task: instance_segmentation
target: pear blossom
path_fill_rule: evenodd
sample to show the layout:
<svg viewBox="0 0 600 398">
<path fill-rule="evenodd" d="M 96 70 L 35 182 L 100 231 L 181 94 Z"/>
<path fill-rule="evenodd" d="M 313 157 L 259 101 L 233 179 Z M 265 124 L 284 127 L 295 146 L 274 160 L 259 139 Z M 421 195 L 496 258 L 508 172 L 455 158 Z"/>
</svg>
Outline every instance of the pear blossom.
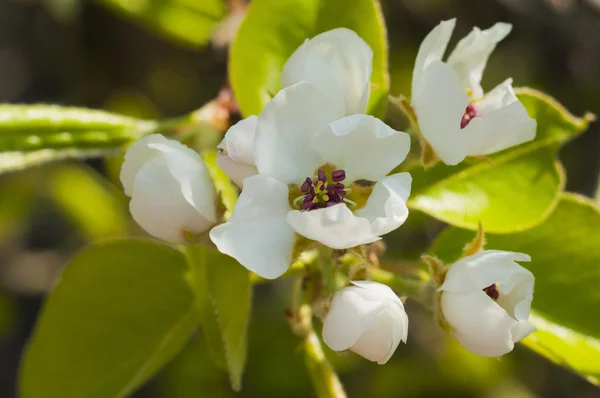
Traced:
<svg viewBox="0 0 600 398">
<path fill-rule="evenodd" d="M 281 87 L 285 88 L 302 81 L 307 81 L 316 85 L 329 102 L 339 102 L 343 104 L 345 116 L 366 112 L 367 104 L 369 100 L 373 53 L 368 44 L 353 31 L 345 28 L 338 28 L 320 34 L 311 39 L 307 39 L 290 57 L 285 64 L 282 72 Z M 217 160 L 219 165 L 237 186 L 241 186 L 244 179 L 257 173 L 252 155 L 252 146 L 257 117 L 252 115 L 233 126 L 228 130 L 218 148 L 222 150 Z"/>
<path fill-rule="evenodd" d="M 462 346 L 476 354 L 486 357 L 501 356 L 513 350 L 515 344 L 537 329 L 529 322 L 530 308 L 533 297 L 534 276 L 531 272 L 519 265 L 516 261 L 530 261 L 530 256 L 522 253 L 508 252 L 496 250 L 486 250 L 459 260 L 450 267 L 443 284 L 438 289 L 441 293 L 440 301 L 442 314 L 453 330 L 453 335 Z"/>
<path fill-rule="evenodd" d="M 241 194 L 228 222 L 211 229 L 210 237 L 220 251 L 235 258 L 245 267 L 263 277 L 273 279 L 283 274 L 292 261 L 295 246 L 300 237 L 337 249 L 351 248 L 379 240 L 381 236 L 399 227 L 408 217 L 406 201 L 410 193 L 411 176 L 407 173 L 389 174 L 408 154 L 411 138 L 405 133 L 396 131 L 374 117 L 360 114 L 347 116 L 343 101 L 333 102 L 313 83 L 303 81 L 280 91 L 265 107 L 257 119 L 252 155 L 259 174 L 245 179 Z"/>
<path fill-rule="evenodd" d="M 343 351 L 348 349 L 371 361 L 384 364 L 388 361 L 402 340 L 406 344 L 408 332 L 408 317 L 401 301 L 395 293 L 386 285 L 370 281 L 353 281 L 352 285 L 341 289 L 334 296 L 329 307 L 329 311 L 323 320 L 323 340 L 333 351 Z"/>
<path fill-rule="evenodd" d="M 148 233 L 165 241 L 184 243 L 186 233 L 197 234 L 204 233 L 216 223 L 215 190 L 207 168 L 199 154 L 179 142 L 167 139 L 158 133 L 141 138 L 131 145 L 126 152 L 120 175 L 125 194 L 131 197 L 130 210 L 135 221 Z"/>
<path fill-rule="evenodd" d="M 442 59 L 455 26 L 455 18 L 442 22 L 429 33 L 420 46 L 414 67 L 412 83 L 412 97 L 411 101 L 422 135 L 443 162 L 449 165 L 459 164 L 466 156 L 484 156 L 535 139 L 536 121 L 528 116 L 526 109 L 518 99 L 512 87 L 512 79 L 508 79 L 485 94 L 480 84 L 487 61 L 497 44 L 507 36 L 513 27 L 508 23 L 498 23 L 486 31 L 475 27 L 466 37 L 460 40 L 445 63 Z"/>
</svg>

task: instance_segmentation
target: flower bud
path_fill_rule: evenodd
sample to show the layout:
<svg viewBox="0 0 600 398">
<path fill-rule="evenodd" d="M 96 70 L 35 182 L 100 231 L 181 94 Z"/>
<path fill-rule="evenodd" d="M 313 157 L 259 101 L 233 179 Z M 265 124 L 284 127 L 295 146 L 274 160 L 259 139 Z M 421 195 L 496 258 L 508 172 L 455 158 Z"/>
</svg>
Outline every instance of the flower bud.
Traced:
<svg viewBox="0 0 600 398">
<path fill-rule="evenodd" d="M 257 121 L 257 116 L 254 115 L 240 121 L 231 127 L 226 133 L 224 138 L 218 146 L 221 151 L 217 159 L 217 163 L 221 168 L 235 184 L 241 187 L 244 179 L 258 173 L 253 158 L 253 148 L 254 138 Z"/>
<path fill-rule="evenodd" d="M 120 176 L 126 195 L 131 197 L 130 210 L 135 221 L 148 233 L 165 241 L 184 243 L 188 233 L 196 235 L 206 232 L 216 223 L 215 190 L 207 167 L 199 154 L 179 142 L 167 139 L 161 135 L 155 134 L 144 137 L 132 144 L 126 153 Z"/>
<path fill-rule="evenodd" d="M 408 318 L 402 303 L 398 297 L 388 286 L 370 281 L 353 281 L 352 285 L 339 290 L 335 295 L 332 301 L 328 312 L 323 321 L 323 340 L 332 350 L 341 351 L 349 349 L 369 360 L 384 365 L 392 355 L 401 341 L 406 342 L 408 331 Z"/>
<path fill-rule="evenodd" d="M 459 260 L 450 267 L 445 280 L 439 289 L 441 293 L 441 310 L 446 322 L 452 327 L 454 337 L 468 350 L 480 356 L 489 357 L 501 356 L 513 350 L 514 344 L 536 330 L 534 326 L 528 321 L 533 293 L 534 275 L 514 261 L 530 261 L 530 257 L 526 254 L 493 250 L 486 250 Z"/>
</svg>

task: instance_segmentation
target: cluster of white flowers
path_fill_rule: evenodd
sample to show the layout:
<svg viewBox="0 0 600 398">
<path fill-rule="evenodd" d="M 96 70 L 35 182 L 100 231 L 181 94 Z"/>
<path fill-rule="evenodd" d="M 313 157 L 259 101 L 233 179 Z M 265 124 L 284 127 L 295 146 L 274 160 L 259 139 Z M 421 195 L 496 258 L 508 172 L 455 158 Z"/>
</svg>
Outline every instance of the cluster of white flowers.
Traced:
<svg viewBox="0 0 600 398">
<path fill-rule="evenodd" d="M 373 53 L 368 44 L 352 31 L 341 27 L 321 34 L 299 46 L 283 67 L 281 90 L 258 115 L 250 116 L 231 127 L 218 147 L 222 150 L 216 162 L 242 190 L 231 217 L 221 225 L 215 203 L 217 198 L 206 166 L 198 153 L 176 142 L 155 134 L 135 142 L 126 154 L 121 177 L 134 219 L 149 233 L 166 241 L 181 242 L 208 232 L 217 248 L 260 276 L 271 279 L 283 275 L 306 242 L 317 243 L 335 249 L 348 249 L 377 241 L 403 224 L 409 215 L 406 202 L 410 194 L 411 176 L 407 173 L 390 174 L 406 157 L 411 146 L 408 134 L 393 129 L 380 120 L 365 114 L 369 100 Z M 418 131 L 447 165 L 457 164 L 467 156 L 486 155 L 534 139 L 536 126 L 512 90 L 510 78 L 485 95 L 480 84 L 485 65 L 496 44 L 510 32 L 510 25 L 498 24 L 484 32 L 476 28 L 460 42 L 444 64 L 441 60 L 456 21 L 442 22 L 424 39 L 415 62 L 411 103 L 418 122 Z M 534 276 L 514 261 L 529 261 L 528 255 L 496 251 L 484 251 L 455 262 L 440 289 L 441 311 L 457 340 L 468 349 L 483 356 L 500 356 L 512 350 L 514 344 L 536 329 L 528 322 Z M 370 281 L 353 281 L 335 294 L 323 319 L 323 340 L 335 351 L 351 350 L 382 365 L 390 358 L 400 341 L 407 342 L 408 318 L 400 299 L 388 286 Z"/>
</svg>

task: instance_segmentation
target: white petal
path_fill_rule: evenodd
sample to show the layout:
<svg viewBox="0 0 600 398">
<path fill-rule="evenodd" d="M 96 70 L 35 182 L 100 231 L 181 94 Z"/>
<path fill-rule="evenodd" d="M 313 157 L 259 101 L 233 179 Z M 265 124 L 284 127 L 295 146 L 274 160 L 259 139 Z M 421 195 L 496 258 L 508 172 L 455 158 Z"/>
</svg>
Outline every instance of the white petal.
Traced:
<svg viewBox="0 0 600 398">
<path fill-rule="evenodd" d="M 185 242 L 184 232 L 187 231 L 198 234 L 202 233 L 209 229 L 216 222 L 213 186 L 209 176 L 206 180 L 202 169 L 196 164 L 189 164 L 189 169 L 180 167 L 190 160 L 173 153 L 155 157 L 148 161 L 137 171 L 132 186 L 130 208 L 132 216 L 143 229 L 155 237 L 172 242 Z"/>
<path fill-rule="evenodd" d="M 354 216 L 345 204 L 338 204 L 331 207 L 308 211 L 301 211 L 295 210 L 288 213 L 287 218 L 288 222 L 297 233 L 311 240 L 314 240 L 334 249 L 345 249 L 380 240 L 378 236 L 372 234 L 371 229 L 371 224 L 367 219 Z"/>
<path fill-rule="evenodd" d="M 308 177 L 313 176 L 317 167 L 322 165 L 318 155 L 312 148 L 310 144 L 313 137 L 327 126 L 331 122 L 343 116 L 342 104 L 329 102 L 315 85 L 307 82 L 301 82 L 282 90 L 266 105 L 258 119 L 253 151 L 255 163 L 260 173 L 271 176 L 285 183 L 300 183 Z"/>
<path fill-rule="evenodd" d="M 512 341 L 515 343 L 519 342 L 530 334 L 537 331 L 536 327 L 528 321 L 526 320 L 524 321 L 520 321 L 515 324 L 510 330 Z"/>
<path fill-rule="evenodd" d="M 353 346 L 360 337 L 377 319 L 380 313 L 385 306 L 385 302 L 381 300 L 365 300 L 362 293 L 363 288 L 356 286 L 349 286 L 339 290 L 335 295 L 331 303 L 327 314 L 323 321 L 323 329 L 322 334 L 324 342 L 334 351 L 343 351 Z"/>
<path fill-rule="evenodd" d="M 479 156 L 493 153 L 533 140 L 536 134 L 536 121 L 529 116 L 524 106 L 517 98 L 511 86 L 511 80 L 509 79 L 487 94 L 482 101 L 474 104 L 481 116 L 473 118 L 464 130 L 469 137 L 469 146 L 468 155 Z"/>
<path fill-rule="evenodd" d="M 234 161 L 250 165 L 254 165 L 254 162 L 252 153 L 256 127 L 258 116 L 252 115 L 240 121 L 229 128 L 220 144 L 216 147 L 225 151 L 230 158 Z"/>
<path fill-rule="evenodd" d="M 518 323 L 480 289 L 467 293 L 443 292 L 441 298 L 441 307 L 444 318 L 453 327 L 453 335 L 466 349 L 480 356 L 489 357 L 501 356 L 511 351 L 514 346 L 511 333 L 511 329 Z"/>
<path fill-rule="evenodd" d="M 227 175 L 235 184 L 241 187 L 245 178 L 258 174 L 256 166 L 244 163 L 237 162 L 231 159 L 228 155 L 222 153 L 217 155 L 217 164 Z"/>
<path fill-rule="evenodd" d="M 332 122 L 321 132 L 315 136 L 312 142 L 313 149 L 320 154 L 322 159 L 340 169 L 344 169 L 346 173 L 346 181 L 351 182 L 360 179 L 364 179 L 372 181 L 377 181 L 385 176 L 404 160 L 410 148 L 410 138 L 407 133 L 396 131 L 377 118 L 365 115 L 352 115 Z"/>
<path fill-rule="evenodd" d="M 466 292 L 483 289 L 495 283 L 499 283 L 499 287 L 502 292 L 508 293 L 514 288 L 518 281 L 524 278 L 531 281 L 531 291 L 533 286 L 533 275 L 527 270 L 514 261 L 522 261 L 526 262 L 530 261 L 530 256 L 522 253 L 509 252 L 497 250 L 485 250 L 478 253 L 461 259 L 450 266 L 444 282 L 439 290 L 454 292 Z"/>
<path fill-rule="evenodd" d="M 249 270 L 265 278 L 272 279 L 279 277 L 286 271 L 292 260 L 292 254 L 296 238 L 294 231 L 286 221 L 286 215 L 290 210 L 288 198 L 288 186 L 268 176 L 258 175 L 250 177 L 244 181 L 244 187 L 228 222 L 211 229 L 210 238 L 220 251 L 233 257 Z"/>
<path fill-rule="evenodd" d="M 490 55 L 495 48 L 497 43 L 504 39 L 511 31 L 512 25 L 505 23 L 496 23 L 492 28 L 483 31 L 476 27 L 465 37 L 461 39 L 448 58 L 447 63 L 457 72 L 460 79 L 461 87 L 465 89 L 472 89 L 472 98 L 480 98 L 483 94 L 480 84 L 484 70 Z"/>
<path fill-rule="evenodd" d="M 350 281 L 353 285 L 361 288 L 360 294 L 363 299 L 373 301 L 388 300 L 395 304 L 400 306 L 403 310 L 403 304 L 399 298 L 390 287 L 384 284 L 376 282 L 364 280 L 359 281 Z"/>
<path fill-rule="evenodd" d="M 435 61 L 424 71 L 417 91 L 412 100 L 412 104 L 416 114 L 421 132 L 440 158 L 445 164 L 454 165 L 459 163 L 465 158 L 468 149 L 467 136 L 464 131 L 460 129 L 461 120 L 469 103 L 469 98 L 465 91 L 460 87 L 458 77 L 453 69 L 439 61 Z"/>
<path fill-rule="evenodd" d="M 345 114 L 365 113 L 370 90 L 370 81 L 373 53 L 369 45 L 354 32 L 345 28 L 338 28 L 320 34 L 307 41 L 293 53 L 284 66 L 282 77 L 282 87 L 287 87 L 304 80 L 315 83 L 331 101 L 342 101 L 345 105 Z"/>
<path fill-rule="evenodd" d="M 402 303 L 398 296 L 386 285 L 370 281 L 351 281 L 351 283 L 362 288 L 361 297 L 366 300 L 380 300 L 385 299 L 387 303 L 387 314 L 392 320 L 392 332 L 391 343 L 388 351 L 385 356 L 379 357 L 377 361 L 380 365 L 386 363 L 395 351 L 400 341 L 406 342 L 408 334 L 408 317 L 405 311 Z M 353 346 L 352 350 L 357 352 Z"/>
<path fill-rule="evenodd" d="M 369 360 L 381 364 L 385 364 L 399 343 L 399 340 L 394 341 L 394 327 L 393 320 L 387 310 L 383 310 L 379 315 L 374 323 L 363 333 L 355 344 L 350 347 L 351 350 Z"/>
<path fill-rule="evenodd" d="M 366 206 L 354 212 L 357 217 L 365 218 L 371 222 L 372 231 L 373 235 L 380 236 L 388 233 L 394 230 L 404 223 L 408 216 L 408 210 L 406 202 L 410 194 L 412 178 L 409 173 L 399 173 L 384 178 L 376 183 L 370 196 L 367 201 Z"/>
<path fill-rule="evenodd" d="M 144 137 L 136 141 L 127 149 L 124 162 L 121 170 L 120 177 L 126 195 L 130 196 L 133 188 L 133 183 L 135 176 L 145 163 L 154 157 L 164 153 L 180 152 L 183 155 L 189 156 L 195 159 L 200 157 L 195 151 L 176 141 L 170 140 L 159 134 L 153 134 Z"/>
<path fill-rule="evenodd" d="M 416 96 L 422 75 L 425 70 L 433 62 L 441 60 L 445 52 L 456 23 L 456 19 L 450 19 L 452 20 L 443 21 L 434 28 L 425 38 L 421 44 L 417 56 L 413 72 L 412 87 L 412 99 Z"/>
</svg>

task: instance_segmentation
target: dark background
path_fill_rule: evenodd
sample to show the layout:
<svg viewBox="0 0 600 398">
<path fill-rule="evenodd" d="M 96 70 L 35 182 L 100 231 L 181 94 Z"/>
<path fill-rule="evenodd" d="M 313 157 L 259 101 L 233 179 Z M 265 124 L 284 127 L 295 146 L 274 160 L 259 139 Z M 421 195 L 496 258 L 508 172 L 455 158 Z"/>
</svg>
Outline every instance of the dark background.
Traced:
<svg viewBox="0 0 600 398">
<path fill-rule="evenodd" d="M 210 45 L 196 50 L 174 43 L 104 7 L 102 1 L 52 0 L 0 0 L 0 103 L 51 103 L 107 109 L 139 117 L 156 118 L 175 116 L 190 112 L 216 96 L 226 82 L 227 48 Z M 21 350 L 31 332 L 44 295 L 67 258 L 92 239 L 138 232 L 128 218 L 125 199 L 112 184 L 119 161 L 92 160 L 83 165 L 70 163 L 61 168 L 52 166 L 0 177 L 0 398 L 15 397 L 15 382 Z M 458 24 L 451 46 L 474 26 L 486 28 L 498 21 L 512 22 L 513 31 L 492 56 L 484 78 L 484 88 L 489 89 L 511 75 L 515 86 L 535 87 L 559 99 L 572 113 L 600 112 L 600 0 L 387 0 L 382 3 L 389 33 L 392 94 L 409 93 L 414 56 L 421 40 L 440 20 L 457 16 Z M 400 347 L 392 360 L 386 366 L 377 366 L 352 355 L 334 358 L 350 397 L 535 397 L 600 397 L 600 391 L 577 376 L 552 364 L 521 346 L 500 360 L 478 358 L 468 353 L 436 329 L 428 315 L 410 302 L 407 307 L 411 321 L 410 345 Z M 286 302 L 286 281 L 257 289 L 250 331 L 249 360 L 242 397 L 314 397 L 295 336 L 291 335 L 282 315 Z M 196 335 L 189 347 L 136 397 L 173 397 L 230 396 L 226 375 L 212 365 L 202 339 Z M 593 123 L 590 131 L 567 145 L 560 154 L 568 175 L 567 189 L 594 197 L 600 168 L 600 127 Z M 82 172 L 88 184 L 99 187 L 106 197 L 95 196 L 83 211 L 64 197 L 78 194 L 71 173 Z M 411 242 L 416 250 L 424 250 L 439 224 L 422 215 L 426 228 L 416 227 Z M 86 211 L 93 212 L 106 205 L 116 220 L 94 230 Z M 406 235 L 394 234 L 390 244 L 406 245 Z M 57 177 L 66 172 L 66 181 Z"/>
</svg>

